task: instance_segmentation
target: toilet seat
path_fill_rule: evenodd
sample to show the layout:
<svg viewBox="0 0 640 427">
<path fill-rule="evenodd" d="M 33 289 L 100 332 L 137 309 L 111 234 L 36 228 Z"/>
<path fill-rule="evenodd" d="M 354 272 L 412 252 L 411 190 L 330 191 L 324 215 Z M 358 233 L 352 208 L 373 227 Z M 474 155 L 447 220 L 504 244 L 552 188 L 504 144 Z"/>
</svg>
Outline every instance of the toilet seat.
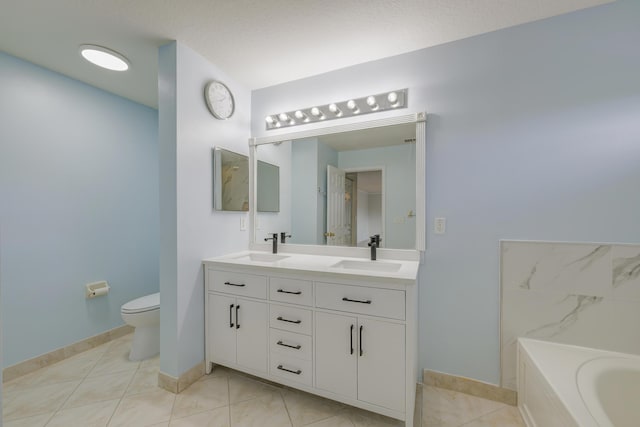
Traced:
<svg viewBox="0 0 640 427">
<path fill-rule="evenodd" d="M 124 304 L 121 308 L 121 313 L 126 314 L 133 314 L 142 313 L 155 310 L 159 310 L 160 306 L 160 293 L 156 293 L 154 294 L 148 295 L 135 299 Z"/>
</svg>

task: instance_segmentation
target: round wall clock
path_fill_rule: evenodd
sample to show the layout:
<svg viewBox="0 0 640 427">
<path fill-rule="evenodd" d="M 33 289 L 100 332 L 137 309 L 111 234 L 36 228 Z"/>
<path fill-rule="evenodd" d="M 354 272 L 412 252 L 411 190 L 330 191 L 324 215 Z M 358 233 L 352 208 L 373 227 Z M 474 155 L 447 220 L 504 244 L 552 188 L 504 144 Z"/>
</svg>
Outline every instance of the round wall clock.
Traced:
<svg viewBox="0 0 640 427">
<path fill-rule="evenodd" d="M 210 112 L 218 119 L 224 120 L 229 118 L 234 114 L 235 104 L 233 96 L 231 92 L 226 85 L 218 81 L 213 80 L 206 85 L 205 88 L 204 93 L 207 106 Z"/>
</svg>

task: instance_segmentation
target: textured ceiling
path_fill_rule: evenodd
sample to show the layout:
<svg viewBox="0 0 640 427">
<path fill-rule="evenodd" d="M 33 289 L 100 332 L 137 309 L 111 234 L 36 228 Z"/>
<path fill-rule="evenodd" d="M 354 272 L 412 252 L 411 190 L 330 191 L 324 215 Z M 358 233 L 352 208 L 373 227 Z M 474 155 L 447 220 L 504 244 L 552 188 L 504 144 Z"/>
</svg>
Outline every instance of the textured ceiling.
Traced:
<svg viewBox="0 0 640 427">
<path fill-rule="evenodd" d="M 2 0 L 0 11 L 0 50 L 152 107 L 157 106 L 157 48 L 166 42 L 177 40 L 197 51 L 249 89 L 255 89 L 309 76 L 360 63 L 382 58 L 580 9 L 610 2 L 610 0 Z M 78 54 L 78 46 L 85 43 L 98 44 L 117 50 L 130 59 L 133 68 L 124 74 L 104 71 L 83 61 Z"/>
</svg>

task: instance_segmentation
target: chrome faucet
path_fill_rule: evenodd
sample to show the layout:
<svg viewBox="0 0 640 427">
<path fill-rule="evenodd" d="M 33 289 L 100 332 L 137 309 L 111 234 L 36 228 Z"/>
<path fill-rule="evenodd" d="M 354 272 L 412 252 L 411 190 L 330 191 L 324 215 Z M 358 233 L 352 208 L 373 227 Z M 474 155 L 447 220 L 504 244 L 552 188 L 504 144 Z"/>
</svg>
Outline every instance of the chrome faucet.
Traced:
<svg viewBox="0 0 640 427">
<path fill-rule="evenodd" d="M 281 232 L 280 235 L 280 241 L 283 245 L 285 243 L 286 239 L 286 238 L 290 238 L 292 237 L 291 234 L 287 234 L 286 232 Z"/>
<path fill-rule="evenodd" d="M 377 234 L 376 235 L 370 236 L 370 241 L 367 245 L 371 247 L 371 260 L 373 261 L 377 259 L 376 249 L 379 247 L 381 240 L 380 236 L 381 235 Z"/>
<path fill-rule="evenodd" d="M 264 240 L 265 242 L 269 240 L 272 240 L 272 252 L 273 254 L 277 254 L 277 247 L 278 237 L 278 233 L 272 233 L 272 237 L 266 238 Z"/>
</svg>

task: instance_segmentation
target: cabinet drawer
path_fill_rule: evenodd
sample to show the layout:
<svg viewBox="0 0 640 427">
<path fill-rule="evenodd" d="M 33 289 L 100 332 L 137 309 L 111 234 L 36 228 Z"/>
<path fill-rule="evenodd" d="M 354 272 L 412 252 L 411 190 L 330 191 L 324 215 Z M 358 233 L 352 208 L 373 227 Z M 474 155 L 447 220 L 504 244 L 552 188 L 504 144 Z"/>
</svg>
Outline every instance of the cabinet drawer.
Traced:
<svg viewBox="0 0 640 427">
<path fill-rule="evenodd" d="M 272 328 L 270 331 L 270 344 L 271 358 L 273 359 L 280 355 L 297 358 L 305 360 L 312 360 L 312 339 L 310 336 L 301 334 L 284 331 Z"/>
<path fill-rule="evenodd" d="M 312 386 L 312 361 L 308 360 L 308 361 L 282 355 L 272 355 L 271 360 L 271 366 L 270 373 L 275 376 Z"/>
<path fill-rule="evenodd" d="M 282 306 L 275 304 L 270 304 L 270 327 L 310 335 L 312 330 L 312 313 L 310 310 L 292 307 Z"/>
<path fill-rule="evenodd" d="M 312 291 L 313 287 L 311 281 L 271 277 L 269 280 L 269 291 L 271 300 L 309 306 L 313 305 L 313 298 Z"/>
<path fill-rule="evenodd" d="M 244 273 L 238 273 L 214 270 L 207 270 L 207 282 L 209 291 L 216 291 L 236 295 L 265 299 L 267 295 L 267 278 L 264 276 L 253 275 Z"/>
<path fill-rule="evenodd" d="M 403 320 L 405 319 L 405 292 L 400 290 L 384 289 L 328 283 L 316 283 L 316 306 L 323 308 L 353 313 L 357 313 Z"/>
</svg>

